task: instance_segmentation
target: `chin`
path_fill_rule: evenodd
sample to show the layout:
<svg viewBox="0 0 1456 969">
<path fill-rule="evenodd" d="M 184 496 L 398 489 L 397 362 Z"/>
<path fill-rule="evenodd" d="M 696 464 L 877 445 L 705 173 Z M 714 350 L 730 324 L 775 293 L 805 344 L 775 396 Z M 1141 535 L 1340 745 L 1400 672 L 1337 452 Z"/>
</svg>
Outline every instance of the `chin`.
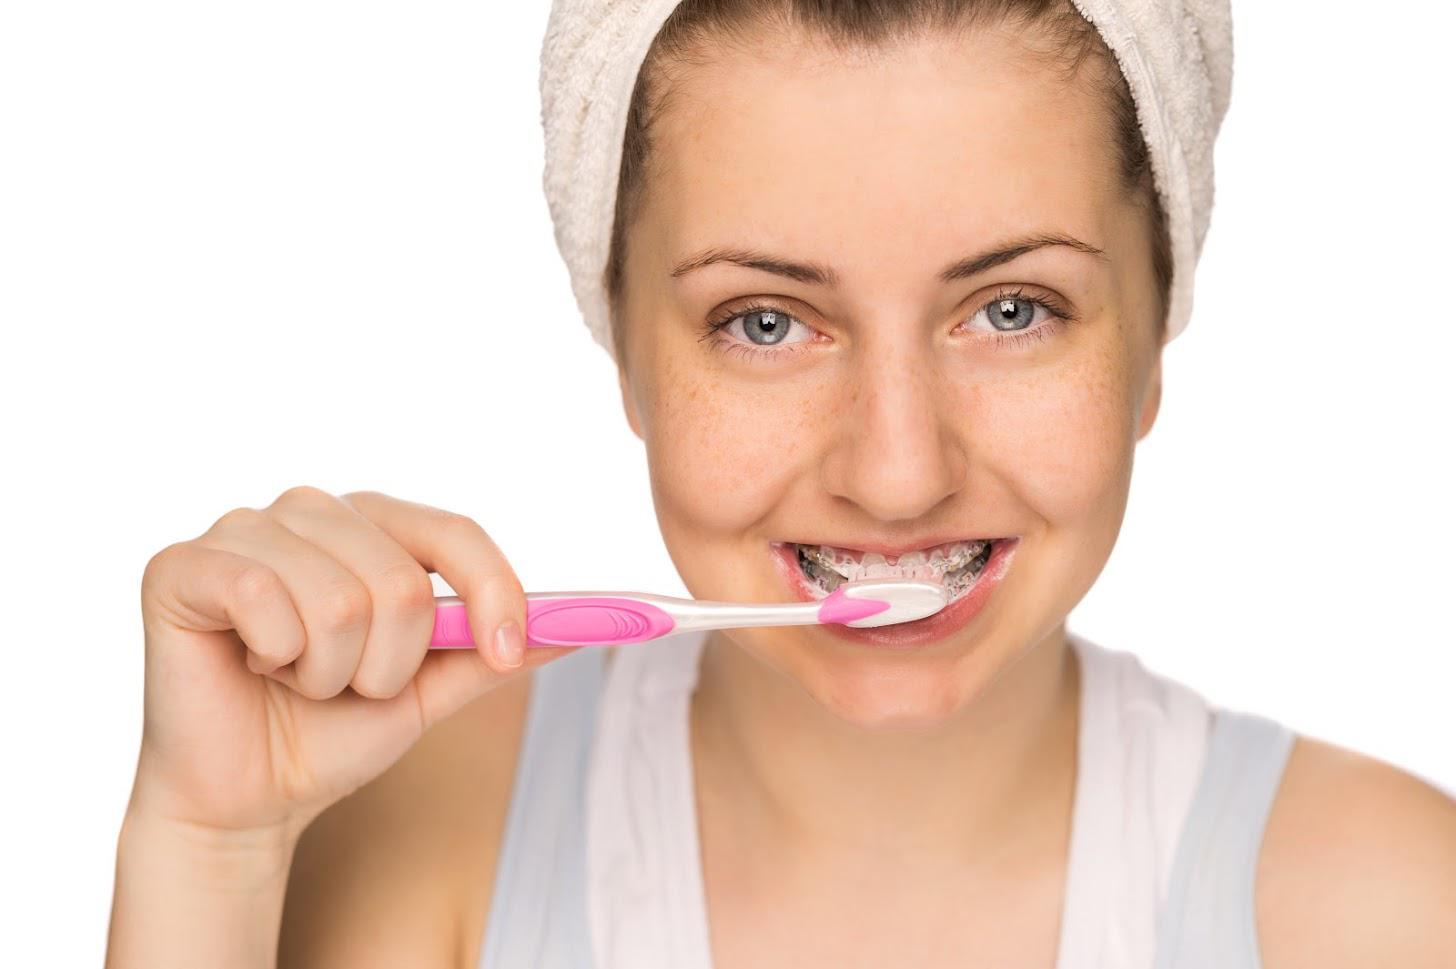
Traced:
<svg viewBox="0 0 1456 969">
<path fill-rule="evenodd" d="M 1001 663 L 994 662 L 985 646 L 943 641 L 936 649 L 900 653 L 851 645 L 819 628 L 807 627 L 784 635 L 784 631 L 735 630 L 731 638 L 750 655 L 778 672 L 815 701 L 818 706 L 842 722 L 869 731 L 931 731 L 962 716 L 986 690 Z"/>
<path fill-rule="evenodd" d="M 867 731 L 886 732 L 918 732 L 935 730 L 953 719 L 971 701 L 948 683 L 919 684 L 862 682 L 830 682 L 804 684 L 820 705 L 842 722 Z"/>
<path fill-rule="evenodd" d="M 834 624 L 730 629 L 722 632 L 741 652 L 788 681 L 791 688 L 775 702 L 790 702 L 793 696 L 810 698 L 818 708 L 842 722 L 867 731 L 899 732 L 934 731 L 988 705 L 1016 704 L 1002 679 L 1050 637 L 1057 637 L 1074 593 L 1090 582 L 1090 576 L 1065 574 L 1079 559 L 1074 555 L 1049 555 L 1017 536 L 980 540 L 993 544 L 975 560 L 945 559 L 972 572 L 949 607 L 926 619 L 877 628 L 853 628 Z M 698 597 L 762 601 L 821 599 L 828 592 L 813 587 L 813 576 L 790 542 L 772 542 L 754 551 L 736 575 L 747 580 L 741 588 L 716 587 Z M 898 558 L 873 563 L 877 573 L 902 565 L 904 549 L 887 550 Z M 712 574 L 703 574 L 703 586 L 711 585 Z M 1009 711 L 1003 710 L 984 714 L 993 718 Z"/>
</svg>

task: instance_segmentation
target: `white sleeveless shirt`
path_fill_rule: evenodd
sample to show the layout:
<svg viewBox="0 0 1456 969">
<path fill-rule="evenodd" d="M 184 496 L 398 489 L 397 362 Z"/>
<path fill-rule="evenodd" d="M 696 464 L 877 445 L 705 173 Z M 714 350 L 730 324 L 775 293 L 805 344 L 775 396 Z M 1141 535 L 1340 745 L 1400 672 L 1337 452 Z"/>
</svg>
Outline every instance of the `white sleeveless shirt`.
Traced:
<svg viewBox="0 0 1456 969">
<path fill-rule="evenodd" d="M 537 671 L 480 965 L 486 969 L 712 969 L 689 738 L 689 706 L 707 633 L 692 633 L 620 648 L 603 670 L 602 650 L 581 650 Z M 1286 728 L 1265 718 L 1212 707 L 1194 690 L 1148 671 L 1135 656 L 1068 635 L 1081 665 L 1077 776 L 1056 969 L 1259 969 L 1253 910 L 1254 865 L 1267 813 L 1293 738 Z"/>
</svg>

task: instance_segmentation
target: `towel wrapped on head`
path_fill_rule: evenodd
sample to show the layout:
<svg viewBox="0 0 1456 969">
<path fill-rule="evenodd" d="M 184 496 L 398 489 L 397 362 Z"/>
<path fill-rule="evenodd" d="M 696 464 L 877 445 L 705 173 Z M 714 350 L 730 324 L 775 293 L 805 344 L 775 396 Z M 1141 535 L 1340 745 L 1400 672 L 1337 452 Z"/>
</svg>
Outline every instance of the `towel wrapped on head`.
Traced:
<svg viewBox="0 0 1456 969">
<path fill-rule="evenodd" d="M 545 160 L 543 182 L 558 247 L 566 263 L 574 295 L 592 336 L 612 355 L 610 312 L 604 277 L 610 246 L 627 114 L 638 71 L 655 36 L 680 0 L 554 0 L 542 48 L 540 82 Z M 1209 223 L 1214 194 L 1213 152 L 1216 135 L 1228 108 L 1232 74 L 1232 27 L 1229 0 L 1069 0 L 1098 31 L 1127 78 L 1151 158 L 1155 184 L 1168 218 L 1173 266 L 1165 342 L 1183 331 L 1191 315 L 1194 273 Z"/>
</svg>

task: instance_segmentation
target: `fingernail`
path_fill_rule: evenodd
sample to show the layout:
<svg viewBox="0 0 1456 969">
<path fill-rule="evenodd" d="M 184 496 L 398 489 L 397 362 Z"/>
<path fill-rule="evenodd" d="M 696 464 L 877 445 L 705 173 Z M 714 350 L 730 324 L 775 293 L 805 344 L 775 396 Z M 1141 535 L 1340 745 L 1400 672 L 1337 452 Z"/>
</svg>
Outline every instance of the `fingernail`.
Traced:
<svg viewBox="0 0 1456 969">
<path fill-rule="evenodd" d="M 498 627 L 494 642 L 494 649 L 497 660 L 504 666 L 513 667 L 521 665 L 524 659 L 525 641 L 519 625 L 513 620 L 507 620 Z"/>
</svg>

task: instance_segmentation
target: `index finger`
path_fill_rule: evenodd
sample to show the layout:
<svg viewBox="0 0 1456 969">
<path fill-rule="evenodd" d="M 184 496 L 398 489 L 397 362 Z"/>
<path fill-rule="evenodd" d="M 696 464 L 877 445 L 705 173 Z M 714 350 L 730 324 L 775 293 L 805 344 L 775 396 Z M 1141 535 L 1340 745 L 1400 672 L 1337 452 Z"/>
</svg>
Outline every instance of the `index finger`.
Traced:
<svg viewBox="0 0 1456 969">
<path fill-rule="evenodd" d="M 506 671 L 521 665 L 503 660 L 496 655 L 497 631 L 505 624 L 514 621 L 524 640 L 525 618 L 525 594 L 510 564 L 486 531 L 472 519 L 439 508 L 386 495 L 376 491 L 358 491 L 339 497 L 388 535 L 428 571 L 438 573 L 464 601 L 472 635 L 478 649 L 493 666 Z"/>
</svg>

